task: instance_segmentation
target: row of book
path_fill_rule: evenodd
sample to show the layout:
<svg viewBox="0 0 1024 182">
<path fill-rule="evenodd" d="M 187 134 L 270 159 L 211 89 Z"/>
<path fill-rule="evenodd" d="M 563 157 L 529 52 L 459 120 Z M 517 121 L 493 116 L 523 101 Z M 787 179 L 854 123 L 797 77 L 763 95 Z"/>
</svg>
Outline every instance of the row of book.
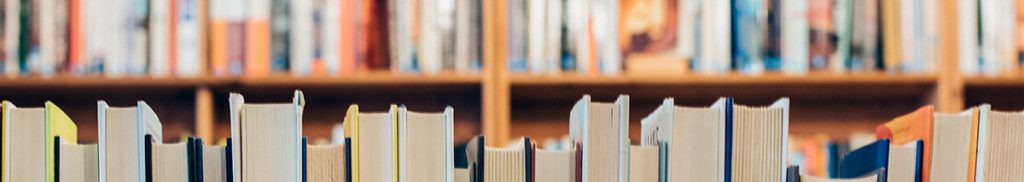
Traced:
<svg viewBox="0 0 1024 182">
<path fill-rule="evenodd" d="M 134 107 L 110 107 L 103 101 L 98 102 L 99 144 L 77 144 L 77 128 L 72 120 L 55 105 L 48 102 L 41 108 L 19 108 L 8 102 L 3 102 L 3 181 L 361 181 L 634 181 L 932 181 L 1022 181 L 1024 158 L 1015 152 L 1024 149 L 1024 112 L 999 112 L 984 104 L 956 114 L 938 113 L 929 105 L 879 126 L 873 140 L 846 152 L 831 152 L 828 173 L 817 172 L 821 166 L 809 164 L 822 154 L 792 152 L 789 136 L 789 99 L 783 98 L 767 106 L 748 106 L 735 104 L 732 98 L 720 98 L 708 107 L 677 106 L 670 97 L 641 120 L 641 140 L 637 146 L 629 138 L 629 96 L 621 95 L 613 102 L 593 101 L 587 94 L 576 102 L 569 114 L 569 136 L 562 141 L 539 148 L 536 141 L 524 137 L 504 146 L 486 146 L 483 135 L 472 139 L 465 148 L 467 168 L 455 168 L 454 163 L 452 107 L 440 112 L 413 112 L 393 104 L 386 112 L 362 112 L 357 105 L 349 106 L 342 124 L 344 140 L 328 145 L 308 145 L 302 134 L 302 111 L 306 102 L 298 90 L 291 103 L 247 103 L 239 93 L 230 95 L 231 136 L 224 146 L 205 145 L 202 139 L 192 137 L 175 144 L 161 142 L 161 124 L 151 108 L 141 101 Z"/>
<path fill-rule="evenodd" d="M 481 69 L 481 0 L 316 0 L 300 1 L 278 0 L 178 0 L 160 1 L 138 0 L 118 0 L 99 2 L 80 0 L 4 0 L 0 5 L 0 40 L 0 71 L 9 76 L 33 74 L 47 76 L 59 74 L 120 76 L 133 75 L 192 77 L 209 73 L 215 76 L 264 76 L 274 73 L 290 73 L 296 76 L 323 75 L 341 75 L 378 70 L 388 70 L 397 72 L 434 74 L 442 72 L 473 73 Z"/>
<path fill-rule="evenodd" d="M 693 72 L 716 74 L 734 71 L 749 74 L 780 72 L 791 74 L 805 74 L 810 71 L 846 72 L 857 71 L 873 71 L 927 73 L 935 71 L 939 58 L 939 39 L 958 39 L 959 66 L 965 74 L 1003 74 L 1020 69 L 1020 55 L 1024 55 L 1024 41 L 1016 27 L 1023 25 L 1019 20 L 1024 11 L 1014 0 L 956 0 L 957 15 L 956 37 L 940 38 L 940 2 L 924 0 L 800 0 L 796 1 L 774 0 L 739 0 L 717 1 L 695 0 L 646 0 L 642 1 L 594 0 L 509 0 L 507 5 L 509 67 L 511 71 L 544 74 L 571 72 L 583 74 L 604 74 L 666 72 L 670 73 Z"/>
</svg>

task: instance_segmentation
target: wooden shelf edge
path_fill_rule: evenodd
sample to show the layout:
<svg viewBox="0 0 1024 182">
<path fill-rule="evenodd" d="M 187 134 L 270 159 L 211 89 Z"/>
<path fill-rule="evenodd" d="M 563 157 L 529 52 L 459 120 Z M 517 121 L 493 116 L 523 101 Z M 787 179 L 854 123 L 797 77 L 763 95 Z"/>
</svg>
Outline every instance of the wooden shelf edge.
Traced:
<svg viewBox="0 0 1024 182">
<path fill-rule="evenodd" d="M 998 76 L 994 77 L 986 76 L 964 76 L 964 85 L 968 87 L 1024 87 L 1024 76 Z"/>
<path fill-rule="evenodd" d="M 603 75 L 591 76 L 574 74 L 546 75 L 514 74 L 509 76 L 511 84 L 515 86 L 573 85 L 685 85 L 689 84 L 698 85 L 817 85 L 821 84 L 840 85 L 872 84 L 897 85 L 932 85 L 937 83 L 937 76 L 930 74 L 897 74 L 875 73 L 812 73 L 805 75 L 787 75 L 779 73 L 769 73 L 760 75 L 725 74 L 719 75 L 680 74 L 676 75 L 630 75 L 608 76 Z"/>
</svg>

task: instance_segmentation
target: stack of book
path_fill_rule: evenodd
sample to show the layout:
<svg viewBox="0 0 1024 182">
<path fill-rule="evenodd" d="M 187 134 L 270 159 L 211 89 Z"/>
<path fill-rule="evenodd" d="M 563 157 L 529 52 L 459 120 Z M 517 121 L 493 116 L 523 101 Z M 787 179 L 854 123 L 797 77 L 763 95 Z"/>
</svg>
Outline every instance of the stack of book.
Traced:
<svg viewBox="0 0 1024 182">
<path fill-rule="evenodd" d="M 49 102 L 38 108 L 20 108 L 9 102 L 2 102 L 2 181 L 387 181 L 610 181 L 654 182 L 659 181 L 954 181 L 1021 181 L 1023 158 L 1014 151 L 1024 150 L 1024 112 L 994 112 L 989 105 L 982 105 L 957 113 L 937 113 L 929 105 L 879 126 L 874 135 L 855 135 L 847 148 L 835 143 L 804 142 L 789 137 L 789 98 L 782 98 L 767 106 L 747 106 L 734 103 L 733 98 L 720 98 L 708 107 L 677 106 L 672 98 L 665 99 L 660 106 L 641 120 L 641 141 L 636 145 L 628 138 L 630 97 L 622 94 L 613 102 L 594 101 L 586 94 L 569 111 L 569 136 L 562 140 L 553 140 L 542 146 L 528 136 L 504 146 L 485 146 L 483 135 L 470 140 L 463 151 L 455 151 L 453 141 L 454 109 L 450 107 L 438 112 L 414 112 L 404 106 L 392 105 L 384 112 L 365 112 L 357 105 L 349 106 L 336 141 L 331 144 L 310 145 L 302 133 L 305 100 L 302 92 L 296 91 L 291 103 L 247 103 L 241 94 L 231 94 L 229 98 L 231 135 L 222 145 L 207 145 L 202 138 L 186 137 L 175 143 L 164 143 L 161 123 L 153 108 L 140 100 L 135 106 L 112 107 L 102 100 L 97 103 L 99 144 L 78 144 L 78 126 L 59 107 Z M 466 152 L 468 168 L 455 168 L 455 152 Z"/>
<path fill-rule="evenodd" d="M 73 75 L 136 76 L 144 75 L 162 77 L 166 76 L 193 77 L 205 75 L 262 77 L 275 72 L 290 73 L 295 76 L 326 75 L 335 76 L 375 70 L 388 70 L 397 72 L 436 74 L 442 72 L 474 73 L 480 70 L 482 62 L 482 0 L 317 0 L 299 1 L 277 0 L 174 0 L 165 1 L 117 0 L 98 2 L 82 0 L 4 0 L 0 5 L 0 43 L 0 71 L 8 76 L 27 75 L 51 76 L 61 74 Z"/>
</svg>

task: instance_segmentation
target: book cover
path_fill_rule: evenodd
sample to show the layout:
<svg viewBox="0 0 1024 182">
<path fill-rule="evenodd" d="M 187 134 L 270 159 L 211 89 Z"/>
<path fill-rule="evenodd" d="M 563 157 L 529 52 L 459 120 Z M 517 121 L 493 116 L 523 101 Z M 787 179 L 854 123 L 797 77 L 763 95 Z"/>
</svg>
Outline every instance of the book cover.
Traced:
<svg viewBox="0 0 1024 182">
<path fill-rule="evenodd" d="M 833 177 L 842 178 L 854 178 L 868 175 L 873 172 L 879 169 L 883 169 L 888 167 L 888 158 L 890 144 L 888 139 L 880 139 L 868 145 L 849 152 L 840 159 L 838 175 Z"/>
<path fill-rule="evenodd" d="M 69 143 L 77 143 L 78 139 L 77 134 L 77 126 L 64 111 L 51 102 L 47 101 L 45 104 L 46 121 L 45 126 L 46 129 L 45 134 L 46 138 L 52 138 L 59 136 L 63 138 L 63 140 Z M 56 169 L 54 160 L 55 154 L 53 150 L 54 142 L 53 140 L 46 140 L 46 159 L 47 167 L 46 174 L 48 182 L 52 182 L 55 181 L 54 176 L 55 176 L 54 169 Z"/>
<path fill-rule="evenodd" d="M 889 139 L 894 145 L 902 145 L 920 140 L 923 142 L 923 154 L 921 157 L 924 159 L 921 163 L 922 167 L 922 173 L 923 181 L 928 181 L 928 177 L 931 163 L 931 143 L 933 124 L 934 110 L 934 106 L 924 106 L 912 112 L 896 118 L 884 124 L 877 127 L 876 132 L 877 139 Z"/>
</svg>

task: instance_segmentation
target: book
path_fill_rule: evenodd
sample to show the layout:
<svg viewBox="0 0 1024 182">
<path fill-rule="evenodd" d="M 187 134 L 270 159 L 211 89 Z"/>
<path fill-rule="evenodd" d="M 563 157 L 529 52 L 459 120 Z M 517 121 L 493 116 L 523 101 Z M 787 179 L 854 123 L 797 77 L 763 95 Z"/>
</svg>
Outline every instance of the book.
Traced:
<svg viewBox="0 0 1024 182">
<path fill-rule="evenodd" d="M 243 74 L 243 64 L 246 59 L 246 21 L 248 12 L 245 9 L 247 1 L 241 0 L 219 0 L 215 1 L 209 1 L 210 5 L 209 45 L 210 49 L 210 70 L 213 76 L 239 76 Z"/>
<path fill-rule="evenodd" d="M 58 154 L 55 158 L 57 162 L 56 176 L 55 181 L 70 182 L 94 182 L 98 181 L 98 172 L 96 166 L 98 165 L 97 154 L 97 144 L 75 144 L 64 142 L 59 136 L 54 139 L 57 140 L 55 149 Z"/>
<path fill-rule="evenodd" d="M 20 0 L 5 0 L 2 2 L 4 11 L 3 14 L 3 42 L 0 42 L 3 46 L 3 48 L 0 53 L 3 64 L 1 72 L 6 76 L 16 76 L 19 72 L 20 62 L 18 44 L 21 38 L 19 33 L 20 27 L 19 19 L 21 11 Z M 72 7 L 70 13 L 74 14 L 79 9 Z M 72 3 L 77 2 L 76 0 L 71 0 Z M 77 17 L 72 16 L 72 20 Z"/>
<path fill-rule="evenodd" d="M 302 177 L 301 143 L 302 119 L 302 112 L 306 101 L 301 91 L 296 90 L 291 103 L 263 103 L 259 104 L 245 103 L 244 96 L 233 92 L 229 99 L 231 125 L 231 153 L 232 179 L 238 181 L 299 181 Z"/>
<path fill-rule="evenodd" d="M 533 181 L 532 152 L 536 147 L 528 137 L 524 137 L 514 141 L 503 147 L 483 147 L 484 164 L 482 178 L 486 181 Z"/>
<path fill-rule="evenodd" d="M 979 39 L 979 0 L 957 0 L 957 22 L 959 25 L 956 30 L 957 48 L 959 59 L 959 64 L 960 72 L 965 75 L 974 75 L 982 73 L 980 66 L 980 47 L 981 47 Z"/>
<path fill-rule="evenodd" d="M 145 166 L 146 170 L 145 181 L 152 181 L 157 182 L 168 181 L 191 181 L 193 166 L 188 165 L 194 160 L 190 157 L 195 153 L 190 150 L 193 143 L 192 138 L 175 143 L 167 143 L 157 142 L 158 139 L 150 137 L 153 135 L 147 135 L 145 143 Z"/>
<path fill-rule="evenodd" d="M 539 149 L 535 151 L 535 181 L 540 182 L 569 182 L 576 181 L 573 174 L 575 174 L 575 152 L 571 148 L 566 149 Z"/>
<path fill-rule="evenodd" d="M 731 156 L 726 159 L 726 181 L 734 180 L 739 181 L 785 181 L 787 156 L 789 116 L 789 98 L 782 98 L 767 106 L 748 106 L 733 104 L 731 111 L 726 111 L 732 118 L 727 118 L 726 129 L 726 145 L 732 147 L 726 149 L 726 154 Z"/>
<path fill-rule="evenodd" d="M 177 8 L 171 11 L 178 11 L 172 14 L 178 17 L 171 19 L 176 21 L 173 26 L 177 30 L 173 30 L 175 37 L 173 41 L 172 48 L 175 52 L 169 53 L 174 57 L 170 59 L 172 68 L 176 76 L 183 77 L 195 77 L 205 74 L 207 61 L 208 39 L 206 36 L 208 30 L 207 17 L 208 12 L 207 9 L 208 0 L 175 0 L 174 7 Z"/>
<path fill-rule="evenodd" d="M 271 0 L 250 0 L 245 2 L 244 6 L 245 12 L 245 41 L 244 47 L 245 57 L 242 63 L 244 65 L 242 69 L 245 76 L 250 77 L 264 77 L 268 76 L 271 70 L 271 46 L 272 42 L 271 25 L 271 21 L 272 7 Z"/>
<path fill-rule="evenodd" d="M 454 109 L 448 106 L 441 112 L 418 112 L 410 111 L 403 105 L 398 111 L 398 147 L 398 181 L 451 182 L 454 165 L 453 139 Z"/>
<path fill-rule="evenodd" d="M 932 154 L 932 141 L 934 110 L 934 106 L 924 106 L 912 112 L 896 118 L 876 128 L 876 136 L 880 139 L 889 139 L 895 145 L 903 145 L 920 140 L 922 143 L 921 147 L 923 150 L 921 165 L 922 165 L 922 181 L 928 181 L 930 174 Z"/>
<path fill-rule="evenodd" d="M 1015 41 L 1018 35 L 1017 24 L 1012 23 L 1015 19 L 1017 14 L 1016 5 L 1018 2 L 1010 0 L 997 0 L 995 1 L 978 1 L 980 44 L 980 56 L 981 60 L 980 67 L 981 71 L 989 75 L 1008 74 L 1019 66 L 1018 59 L 1018 54 Z"/>
<path fill-rule="evenodd" d="M 318 14 L 319 9 L 322 5 L 314 1 L 291 1 L 289 6 L 291 14 L 288 23 L 288 27 L 291 32 L 288 40 L 289 48 L 288 48 L 290 64 L 290 71 L 293 76 L 305 76 L 317 74 L 321 74 L 325 71 L 319 69 L 323 68 L 323 65 L 314 65 L 320 63 L 317 59 L 316 50 L 320 45 L 317 44 L 318 33 L 317 18 L 322 17 Z"/>
<path fill-rule="evenodd" d="M 308 145 L 306 149 L 307 151 L 306 165 L 307 173 L 306 175 L 307 181 L 314 182 L 338 182 L 345 181 L 345 165 L 344 151 L 345 145 L 341 144 L 329 144 L 327 145 Z"/>
<path fill-rule="evenodd" d="M 719 74 L 727 72 L 730 68 L 730 63 L 732 59 L 730 51 L 732 46 L 729 31 L 722 30 L 731 30 L 730 15 L 730 1 L 710 1 L 706 3 L 700 3 L 700 25 L 698 49 L 698 56 L 694 61 L 694 68 L 698 73 L 711 74 Z"/>
<path fill-rule="evenodd" d="M 507 30 L 508 34 L 507 49 L 508 58 L 507 62 L 507 66 L 510 72 L 526 72 L 530 71 L 527 55 L 528 47 L 527 39 L 528 21 L 527 0 L 509 0 L 507 6 Z M 589 17 L 586 15 L 581 13 L 577 16 L 584 17 Z"/>
<path fill-rule="evenodd" d="M 582 146 L 579 150 L 581 160 L 579 161 L 582 168 L 579 172 L 582 176 L 579 180 L 586 181 L 600 181 L 627 180 L 627 172 L 628 148 L 630 144 L 628 137 L 629 95 L 621 95 L 613 102 L 591 102 L 591 95 L 585 95 L 576 102 L 570 112 L 570 139 L 574 144 Z"/>
<path fill-rule="evenodd" d="M 548 1 L 544 0 L 526 0 L 526 25 L 527 29 L 526 38 L 526 59 L 528 64 L 529 72 L 535 74 L 548 73 L 545 51 L 546 38 L 545 33 L 548 33 L 546 27 L 545 20 L 547 16 L 545 14 Z"/>
<path fill-rule="evenodd" d="M 868 145 L 858 148 L 847 153 L 842 157 L 838 163 L 838 173 L 835 177 L 842 178 L 853 178 L 870 175 L 872 173 L 880 169 L 884 169 L 888 168 L 890 149 L 890 143 L 888 139 L 880 139 Z"/>
<path fill-rule="evenodd" d="M 660 154 L 659 156 L 660 149 L 658 145 L 654 145 L 652 146 L 630 146 L 630 150 L 629 152 L 630 158 L 628 162 L 629 169 L 628 178 L 630 182 L 658 182 L 660 179 L 659 172 L 660 174 Z"/>
<path fill-rule="evenodd" d="M 170 75 L 172 70 L 176 52 L 176 48 L 175 43 L 177 38 L 175 34 L 177 30 L 175 26 L 177 23 L 176 19 L 178 11 L 176 7 L 177 0 L 148 3 L 149 15 L 149 33 L 150 39 L 147 46 L 149 54 L 146 72 L 151 75 L 162 77 Z"/>
<path fill-rule="evenodd" d="M 414 63 L 416 60 L 418 49 L 417 35 L 427 28 L 435 28 L 433 27 L 419 27 L 415 24 L 420 22 L 415 18 L 427 13 L 435 13 L 433 12 L 421 12 L 420 8 L 424 8 L 414 3 L 419 1 L 411 0 L 397 0 L 388 4 L 388 13 L 393 16 L 389 16 L 388 23 L 390 27 L 389 37 L 391 53 L 389 58 L 392 63 L 391 71 L 400 72 L 414 73 L 419 70 Z"/>
<path fill-rule="evenodd" d="M 484 136 L 478 135 L 469 141 L 466 146 L 466 158 L 469 176 L 469 181 L 474 182 L 484 182 L 485 160 L 484 154 L 485 140 Z"/>
<path fill-rule="evenodd" d="M 596 59 L 599 73 L 607 75 L 617 75 L 621 73 L 623 69 L 623 60 L 620 45 L 620 39 L 618 34 L 615 30 L 619 27 L 620 21 L 620 0 L 596 0 L 591 2 L 589 9 L 593 34 L 594 56 L 590 59 Z M 728 17 L 728 15 L 723 16 Z"/>
<path fill-rule="evenodd" d="M 358 105 L 350 105 L 346 113 L 343 125 L 345 125 L 346 135 L 351 138 L 351 168 L 351 175 L 352 181 L 373 181 L 382 182 L 399 180 L 399 156 L 398 119 L 399 111 L 398 106 L 392 104 L 386 112 L 361 112 Z"/>
<path fill-rule="evenodd" d="M 676 46 L 680 46 L 679 41 L 678 21 L 680 17 L 679 2 L 673 1 L 647 1 L 625 0 L 620 2 L 621 7 L 618 13 L 621 18 L 617 32 L 620 44 L 620 51 L 624 53 L 625 67 L 628 73 L 646 73 L 646 69 L 654 72 L 663 72 L 669 74 L 678 74 L 686 71 L 685 60 L 689 58 L 676 51 Z M 645 65 L 646 61 L 651 63 Z M 657 68 L 665 69 L 663 71 Z"/>
<path fill-rule="evenodd" d="M 921 167 L 923 147 L 923 143 L 920 139 L 916 141 L 907 143 L 903 145 L 890 145 L 887 171 L 887 179 L 894 181 L 921 181 Z"/>
<path fill-rule="evenodd" d="M 657 109 L 641 120 L 641 145 L 654 146 L 665 143 L 668 157 L 662 162 L 667 163 L 666 181 L 682 180 L 717 181 L 724 180 L 725 157 L 725 137 L 726 112 L 730 106 L 731 98 L 719 98 L 711 105 L 707 107 L 693 107 L 675 106 L 673 98 L 666 98 Z"/>
<path fill-rule="evenodd" d="M 760 74 L 766 71 L 763 55 L 767 49 L 768 30 L 767 15 L 768 8 L 771 4 L 766 0 L 734 0 L 731 7 L 733 17 L 731 21 L 733 28 L 731 32 L 733 55 L 732 63 L 734 68 L 740 72 L 746 74 Z"/>
<path fill-rule="evenodd" d="M 97 101 L 98 127 L 98 171 L 99 181 L 144 181 L 146 176 L 145 170 L 148 165 L 143 154 L 145 150 L 144 144 L 152 142 L 163 143 L 162 124 L 152 108 L 145 101 L 138 101 L 135 107 L 111 107 L 104 101 Z M 153 141 L 147 140 L 146 136 L 150 137 Z"/>
<path fill-rule="evenodd" d="M 454 182 L 470 182 L 470 171 L 466 168 L 458 168 L 454 169 Z"/>
<path fill-rule="evenodd" d="M 201 158 L 202 166 L 202 178 L 205 181 L 232 181 L 228 178 L 230 171 L 229 164 L 230 158 L 228 157 L 229 149 L 225 146 L 218 146 L 204 145 L 200 144 L 202 149 L 202 160 Z"/>
<path fill-rule="evenodd" d="M 25 108 L 19 108 L 9 101 L 3 101 L 4 150 L 3 167 L 5 181 L 55 181 L 56 162 L 54 158 L 58 155 L 55 150 L 56 144 L 54 138 L 59 136 L 64 143 L 74 144 L 78 143 L 77 132 L 77 126 L 61 109 L 51 102 L 45 102 L 43 107 Z"/>
<path fill-rule="evenodd" d="M 900 18 L 900 6 L 902 1 L 886 1 L 882 0 L 880 5 L 881 7 L 882 36 L 883 58 L 883 63 L 884 67 L 887 72 L 894 72 L 899 71 L 899 67 L 902 57 L 903 51 L 904 53 L 903 47 L 901 30 L 903 25 Z"/>
<path fill-rule="evenodd" d="M 852 30 L 851 34 L 850 57 L 847 61 L 846 68 L 855 71 L 875 71 L 879 62 L 880 46 L 879 42 L 880 34 L 880 2 L 876 0 L 865 0 L 861 1 L 853 1 Z"/>
<path fill-rule="evenodd" d="M 803 74 L 807 73 L 810 67 L 809 52 L 810 35 L 808 21 L 808 2 L 804 1 L 780 1 L 782 27 L 781 40 L 781 46 L 782 72 L 789 74 Z"/>
<path fill-rule="evenodd" d="M 883 182 L 887 181 L 886 170 L 883 168 L 878 170 L 874 171 L 869 174 L 862 176 L 850 178 L 830 179 L 800 174 L 798 176 L 799 179 L 794 182 Z"/>
<path fill-rule="evenodd" d="M 557 0 L 555 1 L 545 1 L 544 25 L 543 62 L 547 73 L 558 74 L 562 69 L 562 51 L 561 47 L 564 35 L 561 33 L 563 19 L 562 14 L 564 4 L 562 0 Z"/>
<path fill-rule="evenodd" d="M 1021 157 L 1017 151 L 1024 150 L 1024 145 L 1021 144 L 1024 138 L 1020 131 L 1024 129 L 1024 123 L 1020 122 L 1024 119 L 1024 112 L 1016 111 L 1011 112 L 991 110 L 990 106 L 984 105 L 979 107 L 980 116 L 977 143 L 977 159 L 975 177 L 975 181 L 981 182 L 988 181 L 1015 181 L 1024 180 L 1024 174 L 1018 173 L 1021 169 L 1020 164 L 1024 163 L 1024 158 Z"/>
<path fill-rule="evenodd" d="M 976 148 L 972 148 L 972 132 L 976 130 L 973 126 L 977 112 L 972 108 L 957 114 L 936 113 L 934 117 L 932 140 L 932 151 L 930 179 L 937 179 L 961 181 L 969 181 L 969 171 L 970 167 L 969 160 L 972 156 L 970 154 L 972 150 L 976 150 Z"/>
</svg>

